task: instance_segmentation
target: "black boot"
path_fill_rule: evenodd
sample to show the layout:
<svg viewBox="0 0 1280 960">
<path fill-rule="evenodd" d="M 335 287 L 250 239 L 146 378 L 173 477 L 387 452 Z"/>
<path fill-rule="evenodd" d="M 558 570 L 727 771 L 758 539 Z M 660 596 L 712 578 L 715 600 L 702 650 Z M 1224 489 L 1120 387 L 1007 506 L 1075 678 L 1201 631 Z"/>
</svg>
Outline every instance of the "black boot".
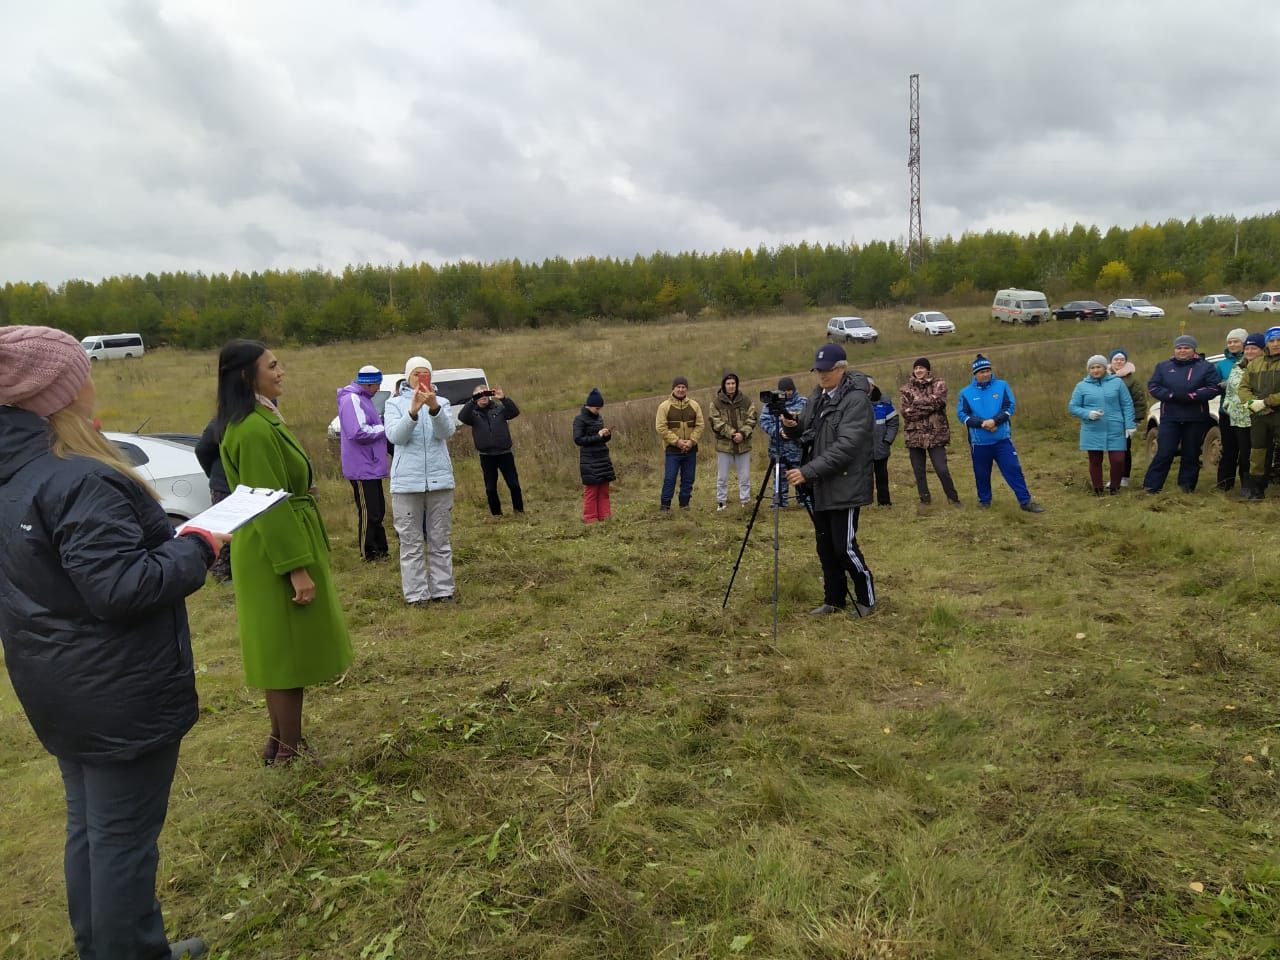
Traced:
<svg viewBox="0 0 1280 960">
<path fill-rule="evenodd" d="M 1265 480 L 1260 480 L 1256 477 L 1251 475 L 1242 481 L 1242 487 L 1239 499 L 1243 501 L 1260 501 L 1264 499 Z"/>
</svg>

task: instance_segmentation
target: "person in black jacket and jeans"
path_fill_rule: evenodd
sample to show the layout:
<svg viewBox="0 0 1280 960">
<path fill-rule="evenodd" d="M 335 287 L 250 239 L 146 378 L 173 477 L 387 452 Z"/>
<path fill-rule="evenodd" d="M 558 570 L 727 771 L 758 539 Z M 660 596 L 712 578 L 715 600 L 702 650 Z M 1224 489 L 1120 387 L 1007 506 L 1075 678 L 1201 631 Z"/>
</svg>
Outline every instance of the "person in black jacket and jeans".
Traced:
<svg viewBox="0 0 1280 960">
<path fill-rule="evenodd" d="M 812 370 L 817 374 L 818 386 L 797 418 L 782 417 L 782 426 L 787 439 L 796 439 L 807 454 L 800 466 L 787 471 L 788 482 L 811 491 L 816 544 L 823 574 L 824 602 L 809 613 L 828 616 L 846 607 L 846 573 L 854 585 L 854 610 L 859 617 L 871 616 L 877 601 L 873 577 L 857 542 L 860 507 L 871 504 L 874 417 L 868 377 L 848 368 L 846 353 L 840 345 L 826 344 L 817 351 Z"/>
<path fill-rule="evenodd" d="M 161 960 L 205 954 L 203 940 L 168 943 L 155 890 L 158 847 L 182 737 L 197 719 L 198 706 L 184 597 L 200 588 L 225 538 L 189 529 L 177 538 L 155 494 L 90 424 L 95 394 L 86 354 L 74 337 L 49 327 L 0 327 L 0 528 L 5 531 L 5 549 L 0 552 L 0 633 L 10 680 L 37 737 L 59 763 L 68 807 L 64 865 L 70 920 L 79 957 L 101 960 Z"/>
<path fill-rule="evenodd" d="M 1220 394 L 1220 376 L 1215 366 L 1197 353 L 1197 340 L 1188 334 L 1175 338 L 1173 357 L 1158 363 L 1148 383 L 1148 393 L 1161 402 L 1157 452 L 1150 463 L 1143 482 L 1144 492 L 1154 495 L 1162 489 L 1174 457 L 1181 450 L 1177 483 L 1184 494 L 1193 492 L 1198 481 L 1203 440 L 1213 422 L 1208 409 L 1209 400 Z"/>
<path fill-rule="evenodd" d="M 195 447 L 195 455 L 209 481 L 211 503 L 216 504 L 231 494 L 221 460 L 215 420 L 210 421 L 204 430 Z M 210 571 L 215 580 L 228 583 L 232 578 L 230 555 L 231 546 L 229 542 L 224 545 Z"/>
<path fill-rule="evenodd" d="M 498 385 L 491 390 L 483 385 L 477 385 L 470 400 L 463 406 L 458 415 L 458 421 L 471 427 L 473 440 L 479 457 L 489 509 L 493 516 L 502 516 L 502 508 L 497 484 L 499 471 L 510 491 L 513 511 L 522 514 L 525 510 L 508 422 L 519 416 L 519 409 Z"/>
</svg>

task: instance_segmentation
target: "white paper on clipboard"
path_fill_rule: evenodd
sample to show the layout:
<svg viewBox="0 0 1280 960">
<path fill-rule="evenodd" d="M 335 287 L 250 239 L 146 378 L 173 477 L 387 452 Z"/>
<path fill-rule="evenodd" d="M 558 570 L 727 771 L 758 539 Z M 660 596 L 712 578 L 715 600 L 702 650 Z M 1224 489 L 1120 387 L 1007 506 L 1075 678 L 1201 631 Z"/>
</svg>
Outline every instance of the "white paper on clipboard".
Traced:
<svg viewBox="0 0 1280 960">
<path fill-rule="evenodd" d="M 285 491 L 239 485 L 231 494 L 216 504 L 187 521 L 177 528 L 176 533 L 180 534 L 189 526 L 224 535 L 231 535 L 235 530 L 288 499 L 291 495 Z"/>
</svg>

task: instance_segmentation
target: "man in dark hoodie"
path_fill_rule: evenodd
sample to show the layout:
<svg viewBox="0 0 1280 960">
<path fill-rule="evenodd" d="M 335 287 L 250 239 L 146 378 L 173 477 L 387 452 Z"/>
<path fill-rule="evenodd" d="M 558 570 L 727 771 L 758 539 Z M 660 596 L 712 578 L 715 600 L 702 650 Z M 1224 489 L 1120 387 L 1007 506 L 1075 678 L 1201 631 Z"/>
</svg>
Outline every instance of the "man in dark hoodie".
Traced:
<svg viewBox="0 0 1280 960">
<path fill-rule="evenodd" d="M 458 416 L 458 421 L 471 427 L 473 439 L 479 457 L 489 509 L 493 516 L 502 516 L 502 508 L 497 485 L 499 471 L 508 487 L 514 512 L 521 514 L 525 511 L 508 422 L 519 416 L 519 410 L 513 400 L 506 396 L 500 386 L 490 389 L 483 385 L 477 385 L 470 400 L 463 406 Z"/>
<path fill-rule="evenodd" d="M 1220 394 L 1220 377 L 1216 367 L 1197 353 L 1197 341 L 1189 334 L 1175 338 L 1173 357 L 1158 363 L 1148 383 L 1148 393 L 1161 402 L 1157 452 L 1150 463 L 1143 482 L 1144 491 L 1148 494 L 1160 493 L 1174 458 L 1180 450 L 1181 461 L 1177 481 L 1184 494 L 1193 492 L 1198 481 L 1201 451 L 1205 435 L 1213 422 L 1208 409 L 1209 400 Z"/>
<path fill-rule="evenodd" d="M 712 430 L 716 437 L 717 463 L 717 510 L 724 510 L 727 502 L 729 468 L 733 466 L 738 482 L 740 503 L 744 508 L 749 505 L 751 493 L 749 472 L 751 445 L 750 438 L 757 421 L 757 411 L 753 402 L 740 391 L 738 376 L 732 372 L 724 374 L 720 389 L 712 403 L 711 418 Z"/>
<path fill-rule="evenodd" d="M 810 452 L 802 464 L 787 471 L 788 482 L 812 492 L 816 546 L 823 572 L 824 602 L 809 612 L 814 615 L 830 615 L 846 609 L 846 574 L 853 581 L 855 613 L 860 617 L 871 616 L 877 601 L 874 579 L 856 540 L 860 508 L 871 503 L 874 414 L 869 396 L 870 384 L 866 375 L 849 369 L 843 347 L 827 343 L 817 351 L 813 367 L 819 385 L 798 417 L 782 417 L 783 434 Z"/>
</svg>

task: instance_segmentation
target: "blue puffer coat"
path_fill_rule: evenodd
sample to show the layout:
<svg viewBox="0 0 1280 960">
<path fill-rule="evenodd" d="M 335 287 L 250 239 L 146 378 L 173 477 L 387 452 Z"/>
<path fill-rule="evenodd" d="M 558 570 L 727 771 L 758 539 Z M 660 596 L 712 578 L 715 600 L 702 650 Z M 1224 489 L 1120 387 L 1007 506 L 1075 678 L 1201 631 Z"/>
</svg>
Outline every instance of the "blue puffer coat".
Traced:
<svg viewBox="0 0 1280 960">
<path fill-rule="evenodd" d="M 1081 420 L 1080 449 L 1087 451 L 1124 451 L 1126 447 L 1126 431 L 1136 427 L 1133 401 L 1122 379 L 1108 372 L 1100 379 L 1088 375 L 1076 385 L 1068 405 L 1068 412 Z M 1104 416 L 1093 420 L 1089 419 L 1090 411 L 1101 410 Z"/>
<path fill-rule="evenodd" d="M 384 411 L 386 438 L 395 446 L 390 473 L 390 489 L 392 493 L 420 493 L 454 488 L 455 483 L 447 441 L 455 432 L 456 426 L 448 400 L 438 395 L 439 411 L 433 416 L 423 405 L 416 422 L 408 415 L 414 390 L 405 383 L 399 396 L 388 399 Z"/>
</svg>

